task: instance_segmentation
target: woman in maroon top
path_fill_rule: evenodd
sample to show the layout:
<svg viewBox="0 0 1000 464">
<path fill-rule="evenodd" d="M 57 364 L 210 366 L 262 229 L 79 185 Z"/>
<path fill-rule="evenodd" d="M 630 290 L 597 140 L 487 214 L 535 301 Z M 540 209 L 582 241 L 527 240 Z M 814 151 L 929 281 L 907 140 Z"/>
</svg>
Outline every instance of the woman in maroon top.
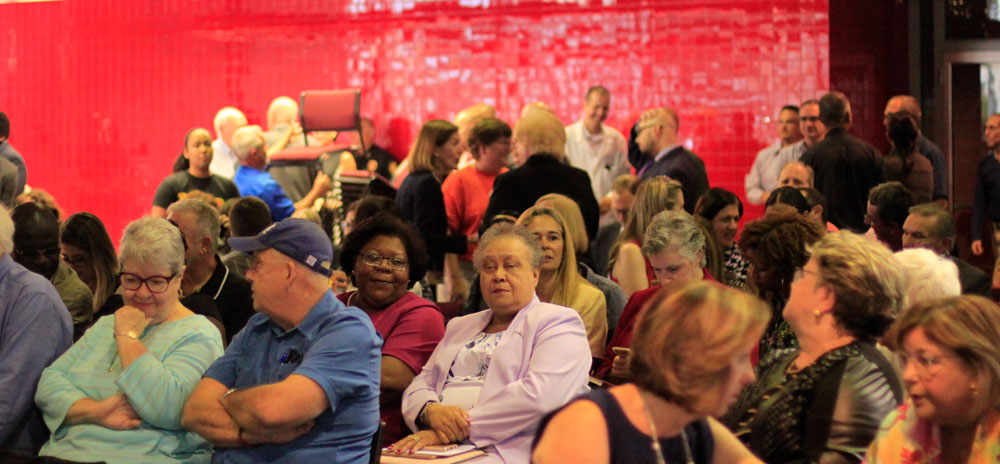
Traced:
<svg viewBox="0 0 1000 464">
<path fill-rule="evenodd" d="M 356 225 L 344 241 L 340 262 L 358 290 L 339 295 L 339 299 L 347 305 L 359 307 L 371 318 L 375 328 L 383 339 L 381 371 L 381 418 L 386 424 L 383 441 L 391 443 L 403 437 L 406 431 L 400 411 L 402 393 L 421 369 L 444 334 L 444 318 L 435 304 L 408 291 L 427 271 L 427 258 L 424 246 L 413 227 L 387 213 L 381 213 Z"/>
<path fill-rule="evenodd" d="M 658 213 L 665 210 L 683 210 L 683 197 L 680 183 L 665 177 L 655 177 L 642 182 L 636 192 L 636 199 L 629 212 L 626 223 L 611 250 L 608 263 L 609 277 L 621 286 L 627 296 L 654 285 L 656 280 L 649 263 L 640 251 L 643 241 L 643 235 L 653 217 Z"/>
</svg>

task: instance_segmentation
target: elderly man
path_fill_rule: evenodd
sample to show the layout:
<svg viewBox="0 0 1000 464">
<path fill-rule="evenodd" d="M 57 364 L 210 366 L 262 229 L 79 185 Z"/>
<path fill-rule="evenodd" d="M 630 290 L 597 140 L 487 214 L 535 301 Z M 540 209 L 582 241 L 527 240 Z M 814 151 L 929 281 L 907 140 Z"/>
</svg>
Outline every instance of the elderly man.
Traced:
<svg viewBox="0 0 1000 464">
<path fill-rule="evenodd" d="M 819 104 L 820 118 L 827 130 L 825 138 L 803 154 L 801 161 L 814 169 L 815 186 L 829 201 L 828 216 L 831 222 L 839 228 L 861 233 L 865 232 L 864 215 L 867 204 L 867 194 L 872 188 L 886 180 L 882 157 L 878 150 L 860 139 L 852 136 L 849 131 L 852 121 L 851 105 L 846 96 L 839 92 L 829 92 L 822 97 Z"/>
<path fill-rule="evenodd" d="M 255 196 L 262 199 L 269 207 L 273 220 L 277 222 L 292 215 L 295 210 L 309 207 L 329 190 L 331 185 L 329 176 L 321 172 L 317 174 L 311 189 L 302 199 L 294 203 L 287 196 L 282 188 L 265 169 L 267 165 L 267 157 L 264 137 L 259 126 L 246 126 L 237 130 L 233 135 L 233 151 L 240 164 L 233 179 L 243 196 Z"/>
<path fill-rule="evenodd" d="M 247 125 L 247 119 L 241 110 L 233 107 L 224 107 L 218 111 L 214 118 L 213 123 L 217 138 L 212 142 L 213 156 L 210 166 L 210 172 L 226 178 L 233 178 L 237 164 L 237 159 L 233 151 L 233 137 L 237 129 Z"/>
<path fill-rule="evenodd" d="M 15 189 L 15 196 L 23 193 L 27 177 L 27 172 L 23 157 L 20 154 L 9 142 L 10 128 L 10 122 L 5 113 L 0 112 L 0 158 L 6 159 L 17 168 L 17 181 Z"/>
<path fill-rule="evenodd" d="M 33 400 L 38 379 L 43 369 L 60 356 L 72 343 L 73 328 L 70 315 L 52 284 L 43 277 L 12 260 L 14 225 L 6 209 L 0 204 L 0 341 L 0 399 L 0 450 L 34 455 L 50 435 Z"/>
<path fill-rule="evenodd" d="M 220 234 L 220 215 L 215 208 L 202 200 L 194 199 L 184 199 L 169 205 L 166 218 L 176 224 L 183 234 L 186 242 L 185 261 L 186 266 L 181 286 L 184 296 L 202 295 L 213 300 L 220 315 L 227 343 L 242 329 L 253 314 L 253 303 L 250 284 L 242 277 L 225 266 L 217 253 L 218 238 Z"/>
<path fill-rule="evenodd" d="M 12 256 L 17 263 L 49 280 L 56 290 L 72 317 L 74 330 L 74 339 L 79 338 L 90 325 L 93 318 L 93 293 L 66 262 L 60 259 L 59 232 L 59 222 L 49 210 L 33 201 L 19 205 L 10 214 L 15 226 Z"/>
<path fill-rule="evenodd" d="M 254 237 L 230 238 L 232 248 L 256 255 L 254 264 L 247 274 L 253 285 L 255 314 L 225 352 L 208 370 L 183 409 L 182 425 L 216 445 L 215 463 L 267 462 L 272 463 L 327 462 L 361 464 L 369 462 L 370 446 L 379 421 L 379 389 L 382 343 L 368 316 L 359 309 L 341 304 L 329 289 L 332 255 L 330 240 L 318 225 L 305 219 L 290 218 L 276 224 Z"/>
<path fill-rule="evenodd" d="M 927 203 L 911 207 L 902 228 L 902 244 L 904 248 L 927 248 L 942 256 L 952 260 L 958 268 L 962 293 L 979 295 L 987 298 L 991 297 L 991 280 L 988 274 L 963 260 L 950 254 L 955 242 L 956 232 L 955 222 L 951 214 L 938 203 Z"/>
<path fill-rule="evenodd" d="M 778 113 L 778 130 L 779 140 L 773 144 L 761 150 L 757 154 L 750 171 L 745 177 L 745 188 L 747 199 L 750 203 L 759 205 L 765 203 L 770 192 L 778 186 L 778 175 L 783 165 L 790 161 L 795 161 L 799 158 L 789 159 L 779 157 L 781 149 L 797 142 L 803 138 L 799 128 L 799 107 L 792 105 L 786 105 Z"/>
<path fill-rule="evenodd" d="M 703 161 L 694 153 L 683 147 L 678 139 L 679 119 L 676 112 L 669 108 L 654 108 L 644 112 L 634 130 L 635 143 L 644 157 L 643 165 L 638 166 L 638 176 L 641 180 L 659 176 L 666 176 L 681 183 L 684 200 L 684 208 L 688 213 L 692 212 L 697 200 L 709 187 L 709 182 Z"/>
<path fill-rule="evenodd" d="M 890 248 L 893 252 L 900 251 L 903 247 L 903 226 L 911 207 L 916 203 L 912 192 L 900 182 L 893 181 L 883 183 L 870 190 L 865 220 L 875 238 Z"/>
<path fill-rule="evenodd" d="M 590 178 L 585 171 L 565 164 L 566 131 L 558 117 L 548 111 L 532 111 L 518 121 L 514 129 L 514 141 L 513 156 L 517 168 L 496 177 L 492 193 L 481 224 L 489 224 L 491 218 L 501 211 L 510 210 L 519 214 L 534 205 L 538 198 L 548 193 L 561 193 L 573 199 L 579 206 L 583 215 L 589 240 L 596 237 L 599 219 L 599 208 L 591 186 Z M 486 228 L 481 225 L 480 232 Z"/>
<path fill-rule="evenodd" d="M 896 95 L 889 99 L 884 110 L 884 123 L 888 132 L 889 121 L 891 116 L 897 113 L 906 112 L 914 117 L 918 131 L 917 147 L 919 152 L 930 161 L 933 169 L 933 200 L 948 200 L 948 167 L 943 154 L 937 146 L 920 132 L 922 113 L 919 103 L 915 97 L 908 95 Z"/>
<path fill-rule="evenodd" d="M 619 175 L 627 174 L 631 171 L 627 158 L 627 145 L 624 136 L 617 130 L 604 124 L 609 111 L 611 97 L 609 91 L 601 86 L 595 86 L 588 89 L 583 106 L 583 115 L 581 119 L 566 127 L 566 156 L 569 164 L 587 172 L 591 179 L 594 194 L 597 199 L 603 200 L 611 190 L 613 182 Z"/>
</svg>

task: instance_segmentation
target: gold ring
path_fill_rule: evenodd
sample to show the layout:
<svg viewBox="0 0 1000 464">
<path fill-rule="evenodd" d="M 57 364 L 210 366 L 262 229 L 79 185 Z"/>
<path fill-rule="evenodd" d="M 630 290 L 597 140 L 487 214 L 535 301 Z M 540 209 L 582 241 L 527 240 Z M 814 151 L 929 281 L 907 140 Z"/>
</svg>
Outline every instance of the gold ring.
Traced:
<svg viewBox="0 0 1000 464">
<path fill-rule="evenodd" d="M 416 434 L 414 434 L 409 437 L 415 441 L 418 442 L 423 439 L 422 438 L 422 437 Z"/>
</svg>

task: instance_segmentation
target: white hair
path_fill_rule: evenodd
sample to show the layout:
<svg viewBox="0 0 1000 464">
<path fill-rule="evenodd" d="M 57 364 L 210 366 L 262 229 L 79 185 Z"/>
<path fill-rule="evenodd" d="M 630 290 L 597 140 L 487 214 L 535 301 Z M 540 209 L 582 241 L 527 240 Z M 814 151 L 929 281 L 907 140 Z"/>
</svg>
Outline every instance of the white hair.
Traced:
<svg viewBox="0 0 1000 464">
<path fill-rule="evenodd" d="M 242 124 L 247 124 L 247 119 L 243 112 L 235 107 L 227 106 L 220 109 L 214 117 L 213 124 L 217 137 L 221 138 L 221 126 L 229 120 L 235 119 Z"/>
<path fill-rule="evenodd" d="M 279 96 L 271 102 L 266 113 L 268 130 L 274 130 L 276 126 L 284 124 L 290 124 L 298 120 L 299 107 L 296 101 L 286 96 Z"/>
<path fill-rule="evenodd" d="M 0 254 L 9 253 L 13 250 L 13 242 L 12 238 L 14 233 L 14 225 L 10 216 L 10 213 L 4 205 L 0 204 Z"/>
<path fill-rule="evenodd" d="M 239 161 L 244 161 L 257 149 L 263 146 L 264 142 L 261 137 L 261 127 L 257 125 L 250 125 L 239 128 L 234 132 L 232 142 L 232 150 L 234 154 Z"/>
<path fill-rule="evenodd" d="M 907 289 L 908 301 L 912 303 L 926 301 L 942 297 L 959 295 L 961 291 L 958 269 L 955 263 L 951 260 L 941 256 L 931 250 L 923 248 L 909 248 L 895 253 L 896 258 L 902 266 L 907 277 Z"/>
</svg>

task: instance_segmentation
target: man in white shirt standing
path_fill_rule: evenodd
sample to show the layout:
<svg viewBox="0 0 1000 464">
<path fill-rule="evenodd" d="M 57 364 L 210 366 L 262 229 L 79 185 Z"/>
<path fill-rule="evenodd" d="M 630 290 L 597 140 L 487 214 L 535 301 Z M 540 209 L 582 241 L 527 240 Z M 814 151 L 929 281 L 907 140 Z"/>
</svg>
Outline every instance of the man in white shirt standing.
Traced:
<svg viewBox="0 0 1000 464">
<path fill-rule="evenodd" d="M 602 86 L 594 86 L 588 89 L 583 107 L 583 117 L 578 121 L 566 127 L 566 156 L 569 164 L 587 172 L 590 177 L 594 195 L 600 202 L 602 214 L 610 208 L 610 199 L 605 198 L 611 190 L 614 181 L 619 175 L 630 173 L 630 166 L 627 160 L 627 146 L 625 137 L 618 130 L 603 124 L 608 115 L 610 104 L 610 92 Z"/>
<path fill-rule="evenodd" d="M 248 124 L 247 119 L 242 111 L 233 107 L 224 107 L 218 111 L 213 121 L 217 139 L 213 141 L 212 146 L 214 154 L 209 168 L 210 172 L 229 179 L 233 178 L 236 168 L 239 163 L 232 149 L 232 138 L 236 130 Z"/>
<path fill-rule="evenodd" d="M 798 160 L 780 155 L 781 149 L 797 142 L 802 138 L 799 125 L 799 108 L 793 105 L 787 105 L 781 108 L 778 117 L 779 140 L 775 143 L 758 152 L 750 171 L 745 178 L 746 199 L 751 203 L 759 205 L 765 203 L 770 192 L 778 186 L 778 176 L 783 166 L 788 162 Z"/>
</svg>

